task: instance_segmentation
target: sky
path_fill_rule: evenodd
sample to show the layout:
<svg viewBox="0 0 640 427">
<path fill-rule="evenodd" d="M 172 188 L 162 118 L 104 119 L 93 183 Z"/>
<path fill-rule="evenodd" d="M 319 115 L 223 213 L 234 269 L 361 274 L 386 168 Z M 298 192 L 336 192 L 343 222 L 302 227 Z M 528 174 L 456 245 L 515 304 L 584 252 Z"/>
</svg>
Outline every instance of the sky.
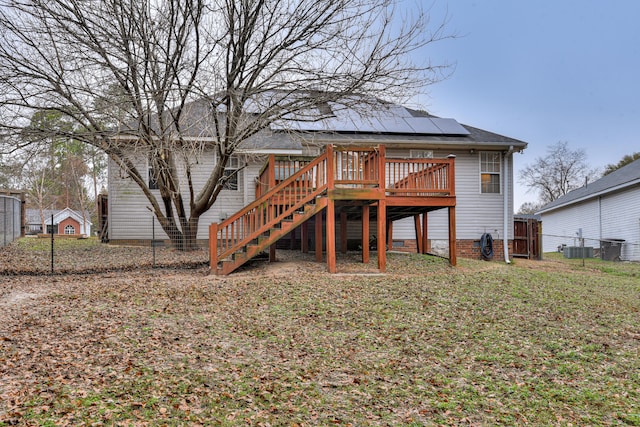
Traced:
<svg viewBox="0 0 640 427">
<path fill-rule="evenodd" d="M 522 203 L 537 201 L 537 194 L 517 182 L 518 170 L 547 154 L 548 147 L 560 141 L 566 141 L 572 150 L 585 149 L 589 166 L 602 170 L 606 164 L 616 163 L 624 156 L 640 149 L 640 0 L 540 0 L 536 1 L 498 0 L 435 0 L 423 5 L 429 9 L 433 24 L 448 18 L 447 31 L 458 36 L 428 46 L 421 53 L 435 63 L 453 63 L 452 75 L 447 79 L 428 87 L 428 95 L 417 97 L 416 102 L 432 114 L 455 119 L 459 122 L 524 141 L 529 144 L 524 153 L 514 155 L 515 177 L 514 206 L 516 212 Z"/>
</svg>

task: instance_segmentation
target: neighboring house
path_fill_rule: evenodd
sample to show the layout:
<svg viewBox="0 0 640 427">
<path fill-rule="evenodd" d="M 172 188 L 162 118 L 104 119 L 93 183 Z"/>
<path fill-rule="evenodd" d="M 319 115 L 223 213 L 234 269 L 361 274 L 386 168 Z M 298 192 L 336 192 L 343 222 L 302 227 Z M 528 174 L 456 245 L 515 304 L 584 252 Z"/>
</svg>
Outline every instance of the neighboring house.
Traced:
<svg viewBox="0 0 640 427">
<path fill-rule="evenodd" d="M 400 106 L 381 102 L 378 109 L 365 119 L 353 111 L 335 111 L 335 117 L 314 122 L 295 122 L 287 127 L 275 125 L 254 137 L 232 157 L 227 169 L 240 169 L 236 179 L 221 192 L 215 204 L 200 220 L 198 239 L 208 240 L 208 224 L 221 222 L 252 202 L 258 193 L 262 169 L 270 156 L 320 156 L 328 146 L 357 150 L 384 146 L 387 160 L 398 159 L 397 163 L 413 161 L 417 165 L 453 158 L 455 185 L 447 195 L 453 206 L 448 203 L 426 207 L 397 209 L 392 226 L 391 247 L 412 246 L 426 250 L 447 253 L 451 236 L 450 224 L 456 228 L 454 233 L 458 256 L 480 258 L 480 238 L 485 233 L 493 234 L 495 259 L 504 259 L 503 241 L 513 238 L 513 153 L 522 151 L 528 146 L 525 142 L 459 123 L 455 119 L 441 118 Z M 110 162 L 108 186 L 109 202 L 108 235 L 110 243 L 144 241 L 153 238 L 166 238 L 152 218 L 146 199 L 135 183 L 114 162 Z M 362 241 L 362 227 L 339 221 L 336 225 L 336 234 L 352 248 Z M 214 152 L 200 153 L 193 175 L 204 180 L 215 161 Z M 148 159 L 141 155 L 138 166 L 142 170 L 148 169 Z M 423 242 L 416 238 L 416 229 L 425 230 Z M 390 185 L 398 186 L 403 179 L 399 175 Z M 201 139 L 206 137 L 200 129 L 196 134 Z M 335 216 L 339 217 L 341 208 L 337 206 Z M 335 174 L 348 174 L 345 168 Z M 387 163 L 386 172 L 390 173 L 391 163 Z M 376 227 L 371 227 L 371 235 L 376 234 Z M 453 211 L 453 224 L 448 216 Z M 300 242 L 300 232 L 294 237 Z M 345 203 L 342 212 L 348 212 Z M 455 208 L 448 211 L 447 206 Z"/>
<path fill-rule="evenodd" d="M 50 233 L 58 234 L 84 236 L 90 236 L 91 232 L 91 224 L 89 213 L 85 212 L 84 218 L 81 212 L 68 208 L 60 210 L 45 210 L 43 211 L 46 230 L 43 227 L 40 210 L 36 209 L 27 209 L 27 234 L 52 234 Z M 53 217 L 53 227 L 52 224 L 52 215 Z"/>
<path fill-rule="evenodd" d="M 629 164 L 597 180 L 573 191 L 542 207 L 538 213 L 542 217 L 543 239 L 543 252 L 556 251 L 563 246 L 580 246 L 580 233 L 585 240 L 584 246 L 597 248 L 621 244 L 620 259 L 627 260 L 640 261 L 640 159 Z"/>
</svg>

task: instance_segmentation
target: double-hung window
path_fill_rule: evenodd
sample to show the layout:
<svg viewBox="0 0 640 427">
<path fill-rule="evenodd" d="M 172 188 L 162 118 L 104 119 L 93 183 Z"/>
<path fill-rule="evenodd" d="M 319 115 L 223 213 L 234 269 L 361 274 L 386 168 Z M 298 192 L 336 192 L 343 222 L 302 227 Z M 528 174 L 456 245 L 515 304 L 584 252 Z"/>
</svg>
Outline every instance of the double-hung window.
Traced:
<svg viewBox="0 0 640 427">
<path fill-rule="evenodd" d="M 481 193 L 500 193 L 501 191 L 500 185 L 501 179 L 501 153 L 497 152 L 480 152 L 480 167 L 481 189 Z"/>
<path fill-rule="evenodd" d="M 239 160 L 237 156 L 231 156 L 228 160 L 223 172 L 224 182 L 223 189 L 228 190 L 237 191 L 238 189 Z"/>
</svg>

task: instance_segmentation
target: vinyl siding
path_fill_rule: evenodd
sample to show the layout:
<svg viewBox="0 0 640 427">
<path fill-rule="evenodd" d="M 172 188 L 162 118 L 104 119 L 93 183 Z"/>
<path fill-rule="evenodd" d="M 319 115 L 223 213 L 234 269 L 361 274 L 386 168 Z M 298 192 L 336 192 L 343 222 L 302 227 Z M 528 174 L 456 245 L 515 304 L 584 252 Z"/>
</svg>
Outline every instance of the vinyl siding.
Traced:
<svg viewBox="0 0 640 427">
<path fill-rule="evenodd" d="M 555 251 L 559 245 L 564 244 L 572 246 L 578 245 L 577 232 L 581 227 L 586 246 L 600 247 L 600 239 L 624 239 L 625 243 L 622 248 L 621 259 L 640 261 L 640 188 L 636 187 L 627 190 L 609 194 L 542 214 L 543 240 L 543 248 L 545 252 Z"/>
<path fill-rule="evenodd" d="M 636 188 L 609 195 L 603 197 L 601 202 L 602 226 L 602 230 L 601 237 L 605 239 L 612 238 L 623 239 L 627 242 L 622 246 L 621 259 L 626 260 L 640 261 L 640 186 Z"/>
<path fill-rule="evenodd" d="M 127 239 L 150 239 L 155 229 L 155 239 L 166 239 L 166 236 L 148 208 L 150 204 L 135 182 L 126 176 L 115 163 L 109 162 L 109 202 L 110 206 L 109 215 L 109 237 L 114 240 Z M 248 198 L 253 199 L 255 192 L 255 177 L 260 168 L 259 164 L 252 164 L 238 173 L 238 190 L 222 190 L 217 201 L 210 210 L 200 217 L 197 239 L 208 239 L 208 225 L 213 222 L 218 222 L 242 208 L 246 203 L 245 192 L 249 191 Z M 198 163 L 192 166 L 192 173 L 196 194 L 208 178 L 213 162 L 213 153 L 204 154 L 198 159 Z M 181 178 L 181 193 L 186 196 L 185 203 L 188 216 L 189 212 L 188 188 L 184 173 L 184 164 L 178 165 Z M 146 173 L 147 169 L 146 159 L 138 159 L 136 165 L 142 173 Z M 152 190 L 160 202 L 158 190 Z M 242 157 L 241 164 L 245 161 Z"/>
<path fill-rule="evenodd" d="M 503 238 L 503 206 L 504 194 L 481 194 L 480 189 L 480 169 L 478 153 L 471 154 L 467 151 L 434 150 L 434 157 L 443 158 L 450 154 L 456 154 L 456 188 L 457 202 L 456 213 L 457 239 L 479 239 L 483 233 L 488 232 L 496 239 Z M 110 238 L 115 240 L 122 239 L 151 239 L 153 224 L 153 214 L 146 208 L 149 204 L 142 192 L 132 180 L 124 175 L 114 163 L 110 161 L 109 168 L 110 209 L 109 214 Z M 208 239 L 208 225 L 231 215 L 253 200 L 255 193 L 255 181 L 266 157 L 253 157 L 245 159 L 250 164 L 239 174 L 239 191 L 223 190 L 212 208 L 200 218 L 198 239 Z M 448 240 L 448 209 L 444 208 L 429 213 L 428 235 L 431 240 Z M 198 159 L 198 164 L 193 167 L 193 175 L 197 192 L 201 184 L 206 181 L 213 163 L 213 154 L 208 154 Z M 394 222 L 394 239 L 415 239 L 415 230 L 413 218 Z M 359 239 L 361 235 L 361 222 L 348 222 L 347 234 L 349 239 Z M 409 150 L 390 150 L 386 151 L 389 157 L 409 157 Z M 509 157 L 509 196 L 511 201 L 513 192 L 512 167 L 512 159 Z M 157 239 L 163 239 L 167 237 L 156 222 L 155 231 Z M 147 169 L 146 158 L 140 158 L 137 165 L 145 174 Z M 189 195 L 184 178 L 181 183 L 183 194 Z M 371 235 L 376 233 L 375 224 L 371 223 Z M 511 239 L 512 229 L 510 225 L 508 232 Z M 512 224 L 512 213 L 510 215 L 508 224 Z M 513 206 L 509 205 L 509 212 L 513 212 Z M 340 228 L 339 221 L 336 226 L 339 234 Z M 503 179 L 500 184 L 504 193 Z"/>
<path fill-rule="evenodd" d="M 578 234 L 580 227 L 582 230 L 582 236 L 586 239 L 585 246 L 599 246 L 597 241 L 600 237 L 599 215 L 598 200 L 591 200 L 563 209 L 551 212 L 542 216 L 543 248 L 543 252 L 548 252 L 557 251 L 559 246 L 563 245 L 572 246 L 577 246 L 581 243 L 578 240 Z"/>
<path fill-rule="evenodd" d="M 434 157 L 445 157 L 449 154 L 455 154 L 456 204 L 456 239 L 479 239 L 486 232 L 491 233 L 494 239 L 503 238 L 503 230 L 504 194 L 481 194 L 480 189 L 480 166 L 478 153 L 471 154 L 467 151 L 461 152 L 449 151 L 434 152 Z M 448 240 L 448 208 L 429 212 L 428 223 L 428 235 L 430 239 L 439 240 Z M 394 223 L 393 234 L 394 239 L 415 239 L 415 229 L 413 219 L 408 218 Z M 512 158 L 509 158 L 509 171 L 508 169 L 510 203 L 508 212 L 513 212 L 512 197 L 513 192 L 512 165 Z M 513 230 L 509 226 L 508 233 L 508 238 L 512 238 Z M 512 224 L 513 218 L 511 213 L 508 224 Z M 504 193 L 504 184 L 501 189 Z"/>
</svg>

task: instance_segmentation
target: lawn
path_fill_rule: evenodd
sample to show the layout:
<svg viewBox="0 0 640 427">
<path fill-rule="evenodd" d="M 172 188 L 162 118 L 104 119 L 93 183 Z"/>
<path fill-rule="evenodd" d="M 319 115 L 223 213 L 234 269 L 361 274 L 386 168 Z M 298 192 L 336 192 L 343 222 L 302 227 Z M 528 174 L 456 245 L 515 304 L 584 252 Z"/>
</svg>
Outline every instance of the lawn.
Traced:
<svg viewBox="0 0 640 427">
<path fill-rule="evenodd" d="M 526 425 L 561 426 L 640 425 L 640 264 L 568 260 L 554 256 L 542 262 L 517 260 L 512 264 L 463 260 L 454 268 L 438 257 L 389 254 L 387 275 L 349 263 L 358 256 L 338 258 L 341 274 L 330 275 L 310 257 L 280 252 L 281 261 L 273 264 L 255 263 L 228 277 L 207 276 L 200 270 L 149 269 L 137 271 L 45 276 L 0 276 L 0 425 L 218 425 L 223 426 L 412 425 Z"/>
</svg>

